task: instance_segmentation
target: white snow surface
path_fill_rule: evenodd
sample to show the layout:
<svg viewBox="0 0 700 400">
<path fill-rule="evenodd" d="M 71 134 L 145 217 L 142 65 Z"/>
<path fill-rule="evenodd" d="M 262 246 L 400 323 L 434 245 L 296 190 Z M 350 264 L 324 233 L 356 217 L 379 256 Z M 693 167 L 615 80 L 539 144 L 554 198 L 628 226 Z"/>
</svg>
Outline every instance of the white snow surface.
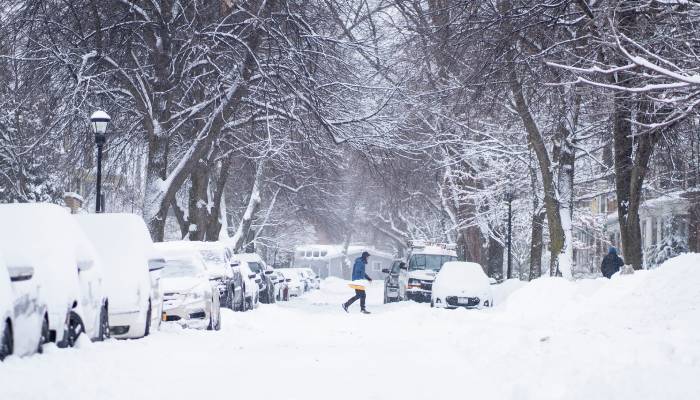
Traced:
<svg viewBox="0 0 700 400">
<path fill-rule="evenodd" d="M 145 339 L 131 341 L 81 342 L 77 349 L 60 350 L 49 347 L 45 354 L 22 358 L 12 357 L 0 364 L 0 398 L 17 400 L 66 399 L 191 399 L 220 398 L 222 393 L 233 393 L 240 399 L 465 399 L 700 399 L 700 254 L 687 254 L 669 261 L 657 269 L 608 279 L 570 281 L 560 278 L 543 278 L 527 284 L 511 281 L 492 287 L 497 306 L 481 310 L 444 310 L 410 302 L 381 305 L 383 285 L 375 280 L 368 289 L 368 315 L 361 315 L 356 303 L 347 315 L 339 305 L 353 294 L 346 281 L 330 278 L 322 282 L 321 289 L 285 303 L 262 305 L 253 312 L 235 313 L 222 310 L 223 324 L 220 332 L 184 330 L 170 324 Z"/>
</svg>

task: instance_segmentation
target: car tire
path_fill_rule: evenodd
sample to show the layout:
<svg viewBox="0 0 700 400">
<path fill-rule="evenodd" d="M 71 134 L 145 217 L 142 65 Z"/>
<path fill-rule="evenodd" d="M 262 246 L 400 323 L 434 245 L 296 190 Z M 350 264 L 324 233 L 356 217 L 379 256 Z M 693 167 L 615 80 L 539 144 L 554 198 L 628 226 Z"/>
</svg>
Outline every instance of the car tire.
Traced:
<svg viewBox="0 0 700 400">
<path fill-rule="evenodd" d="M 8 356 L 13 354 L 13 334 L 12 327 L 9 320 L 3 324 L 2 342 L 0 342 L 0 361 L 2 361 Z"/>
<path fill-rule="evenodd" d="M 431 298 L 430 307 L 432 308 L 436 307 L 435 306 L 434 302 Z"/>
<path fill-rule="evenodd" d="M 41 332 L 39 342 L 37 348 L 37 353 L 41 354 L 42 352 L 43 354 L 43 348 L 44 344 L 48 343 L 50 339 L 50 331 L 48 319 L 48 315 L 45 315 L 43 319 L 41 330 Z"/>
<path fill-rule="evenodd" d="M 110 338 L 110 331 L 108 314 L 108 310 L 106 305 L 101 308 L 100 315 L 100 320 L 99 331 L 97 341 L 103 341 Z"/>
<path fill-rule="evenodd" d="M 73 311 L 70 311 L 67 316 L 66 321 L 66 328 L 63 339 L 58 345 L 59 348 L 73 347 L 81 334 L 85 333 L 84 325 L 79 315 Z"/>
<path fill-rule="evenodd" d="M 148 307 L 146 315 L 146 319 L 144 331 L 144 337 L 149 336 L 150 332 L 151 323 L 152 317 L 152 304 L 150 298 L 148 302 Z"/>
</svg>

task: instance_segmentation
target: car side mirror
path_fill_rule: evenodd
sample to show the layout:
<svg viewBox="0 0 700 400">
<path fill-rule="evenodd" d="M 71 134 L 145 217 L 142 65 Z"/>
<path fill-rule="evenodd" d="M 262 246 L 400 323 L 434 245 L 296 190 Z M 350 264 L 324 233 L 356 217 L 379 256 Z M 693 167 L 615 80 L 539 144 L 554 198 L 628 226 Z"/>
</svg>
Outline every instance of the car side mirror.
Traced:
<svg viewBox="0 0 700 400">
<path fill-rule="evenodd" d="M 399 269 L 406 270 L 408 269 L 405 263 L 402 262 L 399 266 Z"/>
<path fill-rule="evenodd" d="M 292 279 L 291 278 L 287 278 L 286 281 L 287 282 L 292 282 Z"/>
<path fill-rule="evenodd" d="M 263 272 L 267 275 L 269 275 L 273 274 L 274 271 L 270 270 L 267 270 Z"/>
<path fill-rule="evenodd" d="M 390 272 L 390 270 L 385 268 L 380 271 L 385 274 L 389 274 Z"/>
<path fill-rule="evenodd" d="M 16 282 L 29 280 L 33 277 L 34 273 L 34 268 L 30 266 L 18 266 L 12 267 L 12 266 L 7 268 L 9 273 L 11 282 Z"/>
<path fill-rule="evenodd" d="M 248 277 L 249 279 L 253 279 L 256 278 L 256 274 L 249 274 Z"/>
<path fill-rule="evenodd" d="M 166 265 L 166 260 L 161 258 L 162 259 L 150 259 L 148 262 L 149 268 L 149 272 L 152 272 L 164 269 Z"/>
</svg>

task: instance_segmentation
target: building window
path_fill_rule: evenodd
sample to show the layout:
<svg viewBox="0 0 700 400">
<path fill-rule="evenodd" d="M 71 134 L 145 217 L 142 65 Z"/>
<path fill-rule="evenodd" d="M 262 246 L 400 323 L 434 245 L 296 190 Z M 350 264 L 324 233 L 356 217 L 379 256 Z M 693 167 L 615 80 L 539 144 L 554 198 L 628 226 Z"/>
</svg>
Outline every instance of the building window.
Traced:
<svg viewBox="0 0 700 400">
<path fill-rule="evenodd" d="M 306 251 L 306 257 L 311 258 L 312 256 L 312 251 Z"/>
<path fill-rule="evenodd" d="M 379 262 L 375 262 L 374 265 L 374 271 L 376 272 L 380 272 L 381 270 L 381 263 Z"/>
<path fill-rule="evenodd" d="M 321 257 L 326 257 L 327 253 L 327 251 L 321 251 Z"/>
<path fill-rule="evenodd" d="M 317 250 L 313 252 L 313 257 L 318 258 L 320 254 L 321 253 Z"/>
</svg>

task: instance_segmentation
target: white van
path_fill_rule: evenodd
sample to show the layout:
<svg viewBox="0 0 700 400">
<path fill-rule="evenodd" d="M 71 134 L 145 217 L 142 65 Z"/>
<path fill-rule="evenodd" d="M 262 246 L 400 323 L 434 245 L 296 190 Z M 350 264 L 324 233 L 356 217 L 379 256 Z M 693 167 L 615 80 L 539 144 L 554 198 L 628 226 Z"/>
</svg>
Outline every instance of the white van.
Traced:
<svg viewBox="0 0 700 400">
<path fill-rule="evenodd" d="M 101 340 L 109 336 L 108 311 L 108 300 L 103 289 L 102 278 L 102 264 L 94 248 L 74 219 L 65 209 L 53 204 L 35 203 L 31 204 L 0 204 L 0 250 L 6 258 L 19 265 L 25 262 L 34 268 L 34 276 L 41 288 L 42 296 L 46 300 L 50 339 L 61 347 L 72 346 L 80 334 L 86 333 L 91 340 Z"/>
<path fill-rule="evenodd" d="M 104 269 L 105 288 L 109 301 L 109 317 L 110 333 L 117 338 L 139 338 L 147 335 L 154 329 L 158 329 L 161 320 L 162 302 L 157 286 L 152 288 L 149 270 L 149 261 L 154 255 L 153 243 L 148 230 L 142 218 L 134 214 L 86 214 L 76 216 L 79 224 L 93 243 L 103 261 Z"/>
</svg>

